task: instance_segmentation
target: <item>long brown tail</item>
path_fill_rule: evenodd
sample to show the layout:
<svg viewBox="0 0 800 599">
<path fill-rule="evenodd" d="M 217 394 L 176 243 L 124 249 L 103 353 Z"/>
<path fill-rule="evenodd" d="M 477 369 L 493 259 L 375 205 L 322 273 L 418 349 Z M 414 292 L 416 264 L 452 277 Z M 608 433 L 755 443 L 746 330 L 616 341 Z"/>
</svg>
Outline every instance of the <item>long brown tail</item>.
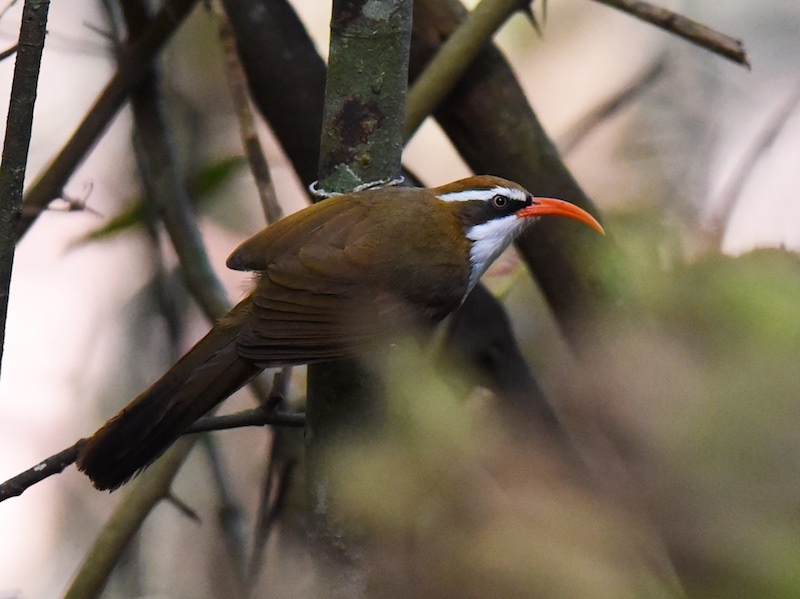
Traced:
<svg viewBox="0 0 800 599">
<path fill-rule="evenodd" d="M 236 311 L 215 327 L 167 372 L 92 436 L 80 452 L 77 462 L 78 468 L 89 476 L 96 488 L 111 490 L 119 487 L 156 459 L 199 418 L 243 385 L 262 369 L 240 357 L 236 347 L 236 339 L 240 326 L 237 318 L 243 310 Z"/>
</svg>

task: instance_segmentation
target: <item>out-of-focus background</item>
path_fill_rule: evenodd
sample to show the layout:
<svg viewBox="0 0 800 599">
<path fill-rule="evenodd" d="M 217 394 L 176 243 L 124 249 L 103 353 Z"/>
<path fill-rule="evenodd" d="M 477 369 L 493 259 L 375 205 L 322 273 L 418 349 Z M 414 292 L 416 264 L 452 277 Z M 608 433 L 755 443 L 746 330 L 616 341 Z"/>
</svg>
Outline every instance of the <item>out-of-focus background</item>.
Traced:
<svg viewBox="0 0 800 599">
<path fill-rule="evenodd" d="M 800 301 L 800 264 L 791 253 L 763 252 L 732 260 L 755 248 L 800 249 L 800 109 L 774 127 L 800 86 L 800 6 L 793 0 L 670 3 L 670 7 L 743 41 L 752 67 L 750 71 L 600 4 L 586 0 L 550 0 L 543 36 L 537 36 L 524 16 L 514 16 L 496 39 L 515 69 L 541 122 L 556 143 L 567 144 L 575 123 L 658 63 L 664 67 L 631 105 L 595 126 L 564 158 L 575 176 L 603 213 L 632 274 L 632 289 L 649 307 L 639 320 L 610 326 L 578 365 L 574 364 L 526 273 L 496 274 L 524 350 L 579 444 L 590 449 L 583 457 L 611 487 L 648 517 L 634 523 L 554 477 L 523 451 L 528 446 L 497 436 L 473 462 L 504 491 L 474 498 L 484 529 L 464 531 L 463 538 L 489 548 L 479 555 L 455 553 L 448 565 L 455 580 L 470 563 L 479 589 L 504 579 L 509 596 L 549 579 L 556 585 L 571 581 L 560 595 L 542 587 L 535 596 L 633 597 L 650 583 L 624 567 L 632 559 L 661 565 L 663 545 L 680 571 L 696 572 L 713 596 L 800 597 L 800 541 L 797 421 L 800 416 Z M 163 324 L 148 318 L 151 245 L 136 231 L 88 244 L 79 241 L 142 194 L 130 145 L 130 115 L 123 111 L 63 192 L 87 200 L 92 212 L 48 211 L 24 238 L 16 254 L 0 393 L 0 479 L 5 479 L 92 432 L 171 361 Z M 0 597 L 58 597 L 121 494 L 98 494 L 72 468 L 0 506 Z M 102 11 L 96 2 L 52 3 L 28 170 L 31 181 L 65 142 L 111 74 L 113 61 Z M 191 165 L 241 154 L 237 126 L 225 86 L 215 24 L 200 6 L 171 43 L 164 68 L 182 156 Z M 161 504 L 149 520 L 127 575 L 135 580 L 138 567 L 148 572 L 139 593 L 118 596 L 224 597 L 211 575 L 225 551 L 212 523 L 192 523 Z M 253 183 L 243 168 L 210 197 L 200 219 L 212 262 L 236 299 L 247 286 L 247 277 L 224 269 L 227 254 L 262 223 Z M 405 164 L 430 186 L 469 174 L 436 125 L 428 121 L 406 149 Z M 428 448 L 452 474 L 462 499 L 476 493 L 475 472 L 447 452 L 481 436 L 467 416 L 427 411 L 419 419 L 445 440 Z M 224 449 L 247 507 L 258 501 L 248 482 L 259 477 L 266 440 L 259 430 L 230 433 Z M 209 491 L 203 455 L 199 451 L 177 482 L 177 494 L 212 521 L 217 498 Z M 307 201 L 288 163 L 264 130 L 278 196 L 288 212 Z M 437 463 L 378 446 L 359 467 L 409 471 L 422 462 L 419 481 L 436 479 Z M 326 51 L 329 7 L 315 1 L 294 1 L 321 53 Z M 391 530 L 403 527 L 368 508 L 393 494 L 379 487 L 354 498 L 352 505 Z M 275 596 L 304 596 L 303 559 L 297 558 Z M 0 46 L 12 46 L 18 34 L 20 6 L 12 6 L 0 19 Z M 14 59 L 0 62 L 0 114 L 6 112 Z M 184 336 L 187 348 L 208 326 L 199 315 Z M 425 517 L 441 525 L 439 541 L 455 536 L 430 505 Z M 533 547 L 519 563 L 501 559 L 512 547 Z M 641 571 L 661 573 L 652 584 L 660 590 L 673 569 L 662 565 Z M 570 375 L 574 368 L 588 373 L 592 392 Z M 513 453 L 520 471 L 497 465 Z M 411 508 L 395 495 L 393 516 Z"/>
</svg>

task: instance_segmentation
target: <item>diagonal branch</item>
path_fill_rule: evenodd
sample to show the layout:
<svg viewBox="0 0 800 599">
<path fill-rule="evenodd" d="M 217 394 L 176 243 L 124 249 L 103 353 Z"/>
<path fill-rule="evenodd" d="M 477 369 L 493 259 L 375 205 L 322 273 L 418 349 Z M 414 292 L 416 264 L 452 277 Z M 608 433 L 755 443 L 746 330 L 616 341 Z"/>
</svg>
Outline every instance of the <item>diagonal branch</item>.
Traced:
<svg viewBox="0 0 800 599">
<path fill-rule="evenodd" d="M 116 72 L 69 140 L 50 165 L 26 193 L 24 203 L 25 211 L 20 221 L 16 237 L 21 238 L 48 204 L 62 194 L 62 190 L 73 173 L 126 100 L 130 91 L 150 69 L 153 60 L 190 12 L 197 0 L 172 0 L 166 2 L 137 41 L 124 50 Z"/>
<path fill-rule="evenodd" d="M 406 119 L 403 134 L 405 140 L 409 140 L 427 116 L 433 113 L 459 80 L 496 32 L 514 12 L 524 9 L 528 6 L 527 0 L 482 0 L 445 42 L 423 72 L 416 80 L 408 93 Z"/>
<path fill-rule="evenodd" d="M 269 166 L 260 143 L 255 120 L 247 88 L 247 78 L 236 49 L 236 38 L 229 19 L 220 0 L 213 0 L 212 11 L 217 21 L 220 39 L 223 50 L 229 89 L 238 120 L 242 142 L 256 185 L 267 222 L 271 224 L 283 217 L 283 210 L 278 202 L 272 181 Z"/>
<path fill-rule="evenodd" d="M 734 62 L 750 68 L 746 53 L 741 41 L 665 8 L 656 6 L 641 0 L 595 0 L 641 19 Z"/>
<path fill-rule="evenodd" d="M 215 274 L 208 257 L 196 220 L 194 208 L 188 194 L 173 151 L 172 131 L 163 101 L 160 79 L 156 71 L 152 69 L 132 91 L 131 100 L 133 111 L 136 154 L 146 191 L 163 222 L 178 256 L 186 285 L 211 321 L 221 317 L 231 308 L 226 291 Z M 126 14 L 137 3 L 127 3 Z"/>
<path fill-rule="evenodd" d="M 185 433 L 186 435 L 253 426 L 277 426 L 293 428 L 303 428 L 306 417 L 301 413 L 277 413 L 268 411 L 262 408 L 255 408 L 237 413 L 221 416 L 207 416 L 200 419 Z M 81 439 L 73 445 L 54 454 L 27 470 L 22 472 L 0 484 L 0 502 L 10 498 L 20 496 L 25 490 L 51 476 L 58 474 L 74 463 L 86 439 Z"/>
<path fill-rule="evenodd" d="M 0 61 L 4 60 L 8 58 L 16 53 L 18 49 L 18 45 L 14 43 L 14 45 L 0 52 Z"/>
</svg>

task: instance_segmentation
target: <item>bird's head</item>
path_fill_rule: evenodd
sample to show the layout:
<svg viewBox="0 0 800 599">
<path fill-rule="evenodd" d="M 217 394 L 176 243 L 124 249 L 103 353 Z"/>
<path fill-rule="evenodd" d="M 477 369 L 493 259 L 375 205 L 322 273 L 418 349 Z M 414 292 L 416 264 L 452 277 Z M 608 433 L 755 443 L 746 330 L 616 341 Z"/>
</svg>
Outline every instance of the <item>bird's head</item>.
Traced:
<svg viewBox="0 0 800 599">
<path fill-rule="evenodd" d="M 469 288 L 473 287 L 491 264 L 529 224 L 546 215 L 569 217 L 584 223 L 604 234 L 602 226 L 589 213 L 575 205 L 562 200 L 534 196 L 517 183 L 493 176 L 474 176 L 439 187 L 434 190 L 437 197 L 444 202 L 451 202 L 462 221 L 466 237 L 472 242 L 470 253 L 472 270 Z"/>
</svg>

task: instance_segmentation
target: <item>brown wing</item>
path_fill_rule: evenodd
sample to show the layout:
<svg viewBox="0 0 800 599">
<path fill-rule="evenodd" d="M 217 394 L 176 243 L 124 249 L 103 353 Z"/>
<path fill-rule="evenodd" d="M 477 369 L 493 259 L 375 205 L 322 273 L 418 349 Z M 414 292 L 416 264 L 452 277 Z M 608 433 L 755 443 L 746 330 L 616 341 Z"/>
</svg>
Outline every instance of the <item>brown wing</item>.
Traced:
<svg viewBox="0 0 800 599">
<path fill-rule="evenodd" d="M 376 200 L 369 194 L 328 199 L 317 208 L 288 217 L 243 244 L 229 259 L 228 264 L 234 268 L 259 271 L 257 284 L 251 299 L 250 314 L 238 337 L 239 354 L 264 366 L 324 360 L 348 355 L 398 328 L 438 319 L 458 305 L 465 288 L 468 272 L 450 276 L 453 266 L 442 259 L 441 243 L 420 244 L 413 239 L 398 239 L 396 230 L 401 221 L 410 220 L 412 236 L 418 235 L 419 224 L 434 218 L 431 212 L 434 203 L 417 199 L 406 191 L 398 189 Z M 427 313 L 430 293 L 447 293 L 441 314 Z M 437 280 L 421 286 L 431 288 L 421 294 L 416 270 L 422 265 Z M 398 269 L 396 257 L 409 247 L 419 248 L 419 256 L 406 256 L 399 262 L 410 266 Z M 371 201 L 381 201 L 380 218 L 376 218 Z M 441 280 L 464 281 L 443 289 Z M 454 218 L 449 226 L 459 226 Z"/>
<path fill-rule="evenodd" d="M 230 269 L 245 271 L 264 271 L 278 258 L 296 253 L 302 248 L 327 237 L 333 245 L 342 247 L 346 244 L 348 232 L 354 225 L 363 220 L 366 214 L 366 207 L 360 203 L 347 200 L 352 196 L 340 196 L 328 199 L 316 205 L 311 209 L 302 210 L 291 215 L 266 228 L 240 245 L 227 260 L 227 265 Z"/>
</svg>

